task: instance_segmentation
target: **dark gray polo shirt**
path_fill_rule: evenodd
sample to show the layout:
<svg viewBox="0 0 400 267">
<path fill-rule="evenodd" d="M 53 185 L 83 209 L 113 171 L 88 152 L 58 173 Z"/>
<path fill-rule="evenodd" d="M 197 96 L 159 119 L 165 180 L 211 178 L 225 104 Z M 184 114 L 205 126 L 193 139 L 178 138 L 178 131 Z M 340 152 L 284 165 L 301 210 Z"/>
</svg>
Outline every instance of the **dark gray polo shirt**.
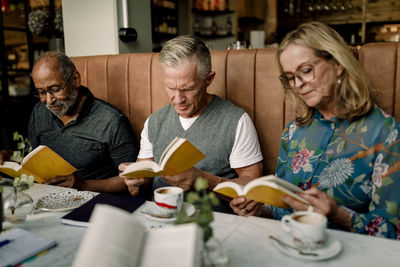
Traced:
<svg viewBox="0 0 400 267">
<path fill-rule="evenodd" d="M 77 168 L 76 176 L 82 179 L 105 179 L 118 175 L 118 164 L 125 162 L 131 162 L 136 161 L 138 150 L 137 140 L 133 132 L 129 121 L 127 117 L 115 107 L 108 103 L 94 97 L 92 93 L 85 87 L 81 86 L 80 92 L 88 96 L 86 99 L 77 118 L 64 126 L 61 120 L 53 114 L 41 102 L 37 103 L 33 109 L 28 126 L 28 137 L 34 149 L 40 145 L 45 145 L 49 147 L 70 163 Z"/>
</svg>

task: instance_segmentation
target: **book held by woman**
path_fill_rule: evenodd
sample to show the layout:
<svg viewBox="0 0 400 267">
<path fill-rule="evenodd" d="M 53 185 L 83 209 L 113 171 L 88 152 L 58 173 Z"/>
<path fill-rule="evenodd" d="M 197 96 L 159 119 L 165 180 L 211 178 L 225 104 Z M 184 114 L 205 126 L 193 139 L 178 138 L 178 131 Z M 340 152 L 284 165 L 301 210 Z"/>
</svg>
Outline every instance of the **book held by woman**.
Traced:
<svg viewBox="0 0 400 267">
<path fill-rule="evenodd" d="M 244 186 L 234 182 L 228 181 L 223 182 L 218 184 L 213 190 L 217 193 L 233 198 L 240 196 L 244 196 L 249 199 L 275 206 L 283 208 L 289 208 L 289 206 L 281 199 L 285 196 L 289 196 L 297 200 L 306 204 L 309 204 L 309 202 L 295 193 L 302 192 L 302 189 L 284 180 L 273 175 L 263 176 L 264 177 L 257 178 L 251 181 Z"/>
</svg>

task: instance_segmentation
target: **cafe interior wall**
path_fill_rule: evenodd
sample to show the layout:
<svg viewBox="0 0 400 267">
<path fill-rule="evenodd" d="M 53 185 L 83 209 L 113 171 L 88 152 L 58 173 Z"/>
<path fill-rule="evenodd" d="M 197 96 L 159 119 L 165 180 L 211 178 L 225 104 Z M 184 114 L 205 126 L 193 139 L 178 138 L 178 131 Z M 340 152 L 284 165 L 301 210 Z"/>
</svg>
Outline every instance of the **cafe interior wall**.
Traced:
<svg viewBox="0 0 400 267">
<path fill-rule="evenodd" d="M 65 51 L 68 56 L 83 56 L 107 54 L 114 54 L 138 52 L 151 52 L 152 45 L 151 34 L 150 1 L 136 0 L 127 0 L 128 8 L 129 27 L 135 28 L 137 32 L 137 40 L 130 42 L 123 42 L 119 39 L 118 30 L 123 26 L 122 17 L 122 0 L 62 0 L 65 46 Z"/>
</svg>

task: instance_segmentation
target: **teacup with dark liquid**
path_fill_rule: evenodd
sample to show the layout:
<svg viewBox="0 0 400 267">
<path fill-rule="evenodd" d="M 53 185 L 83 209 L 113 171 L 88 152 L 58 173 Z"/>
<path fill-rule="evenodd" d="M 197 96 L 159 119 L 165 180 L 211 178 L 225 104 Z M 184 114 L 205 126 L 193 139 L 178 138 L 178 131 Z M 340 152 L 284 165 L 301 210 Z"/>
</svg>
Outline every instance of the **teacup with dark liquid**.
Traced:
<svg viewBox="0 0 400 267">
<path fill-rule="evenodd" d="M 159 188 L 154 191 L 154 200 L 156 204 L 157 211 L 160 215 L 164 215 L 170 217 L 174 216 L 181 210 L 183 203 L 183 189 L 179 187 L 171 186 Z"/>
<path fill-rule="evenodd" d="M 326 233 L 327 223 L 327 219 L 324 215 L 311 211 L 299 211 L 293 213 L 290 215 L 285 215 L 282 219 L 282 226 L 285 231 L 292 236 L 294 244 L 300 249 L 305 251 L 309 251 L 314 250 L 319 248 L 325 244 Z"/>
<path fill-rule="evenodd" d="M 314 215 L 317 213 L 309 213 L 311 214 L 298 215 L 292 216 L 294 220 L 300 223 L 309 224 L 316 224 L 316 225 L 320 224 L 324 222 L 324 217 L 317 215 L 318 216 Z"/>
<path fill-rule="evenodd" d="M 159 194 L 168 194 L 170 191 L 170 189 L 166 188 L 162 189 L 161 189 L 157 191 Z"/>
</svg>

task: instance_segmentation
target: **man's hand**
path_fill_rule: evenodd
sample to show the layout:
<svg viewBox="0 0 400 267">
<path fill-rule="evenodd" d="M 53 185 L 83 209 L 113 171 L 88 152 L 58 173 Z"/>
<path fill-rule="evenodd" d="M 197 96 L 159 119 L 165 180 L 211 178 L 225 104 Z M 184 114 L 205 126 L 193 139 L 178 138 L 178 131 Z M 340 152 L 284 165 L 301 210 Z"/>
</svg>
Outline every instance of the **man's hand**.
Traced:
<svg viewBox="0 0 400 267">
<path fill-rule="evenodd" d="M 119 176 L 124 179 L 124 181 L 127 186 L 129 191 L 132 196 L 137 196 L 139 195 L 140 187 L 146 183 L 146 179 L 144 178 L 133 178 L 135 179 L 129 178 L 123 178 L 123 176 Z"/>
<path fill-rule="evenodd" d="M 262 216 L 261 211 L 262 203 L 251 200 L 249 200 L 244 197 L 239 197 L 232 199 L 230 202 L 230 206 L 235 213 L 241 216 Z"/>
<path fill-rule="evenodd" d="M 137 196 L 139 195 L 140 187 L 141 186 L 146 183 L 145 178 L 127 178 L 124 176 L 120 176 L 122 175 L 118 176 L 123 179 L 128 188 L 129 191 L 132 196 Z M 130 163 L 123 163 L 121 164 L 118 166 L 120 173 L 123 172 Z"/>
<path fill-rule="evenodd" d="M 167 181 L 170 185 L 175 186 L 181 187 L 184 191 L 187 191 L 191 189 L 197 177 L 202 176 L 203 172 L 199 169 L 195 167 L 192 167 L 192 168 L 180 174 L 172 176 L 168 176 L 166 175 L 161 177 Z"/>
<path fill-rule="evenodd" d="M 46 182 L 46 184 L 55 185 L 64 187 L 73 188 L 80 190 L 85 190 L 85 182 L 82 180 L 78 178 L 73 174 L 72 175 L 66 176 L 58 176 Z"/>
<path fill-rule="evenodd" d="M 5 150 L 1 150 L 0 153 L 0 164 L 4 164 L 2 163 L 6 160 L 8 160 L 12 153 L 12 151 Z"/>
</svg>

